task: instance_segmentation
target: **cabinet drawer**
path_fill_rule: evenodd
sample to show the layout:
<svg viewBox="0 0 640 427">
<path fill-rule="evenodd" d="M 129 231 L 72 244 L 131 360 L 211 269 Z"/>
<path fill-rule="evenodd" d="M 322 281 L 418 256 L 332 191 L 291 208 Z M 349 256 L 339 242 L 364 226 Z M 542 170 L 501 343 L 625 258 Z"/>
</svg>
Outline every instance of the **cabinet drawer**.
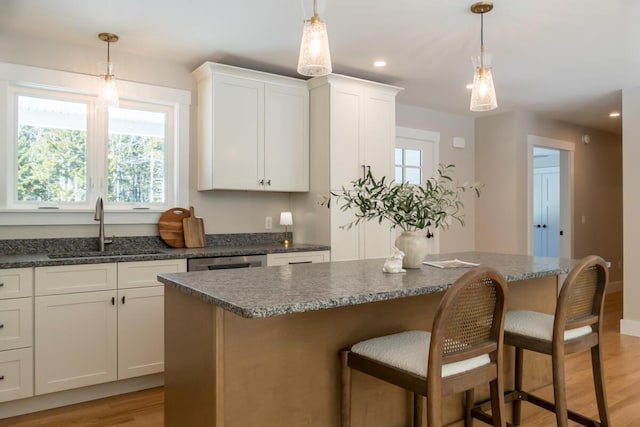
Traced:
<svg viewBox="0 0 640 427">
<path fill-rule="evenodd" d="M 32 348 L 25 348 L 27 349 L 11 350 L 0 352 L 0 402 L 4 402 L 33 396 L 33 352 Z"/>
<path fill-rule="evenodd" d="M 20 268 L 18 269 L 12 269 L 0 270 L 0 300 L 3 299 L 33 296 L 33 268 Z"/>
<path fill-rule="evenodd" d="M 126 262 L 118 264 L 118 288 L 122 289 L 155 286 L 162 285 L 157 280 L 157 274 L 164 273 L 186 272 L 186 259 L 178 259 L 176 260 L 162 260 L 152 261 Z"/>
<path fill-rule="evenodd" d="M 32 319 L 33 305 L 32 298 L 20 298 L 9 300 L 0 300 L 0 351 L 27 347 L 32 347 L 33 331 L 33 323 Z"/>
<path fill-rule="evenodd" d="M 267 255 L 267 266 L 275 266 L 311 263 L 328 262 L 330 259 L 330 255 L 329 251 L 312 251 L 308 252 L 280 253 Z"/>
<path fill-rule="evenodd" d="M 117 263 L 105 263 L 103 264 L 90 264 L 63 266 L 39 267 L 35 268 L 35 291 L 36 295 L 50 295 L 92 291 L 115 290 L 117 285 Z"/>
</svg>

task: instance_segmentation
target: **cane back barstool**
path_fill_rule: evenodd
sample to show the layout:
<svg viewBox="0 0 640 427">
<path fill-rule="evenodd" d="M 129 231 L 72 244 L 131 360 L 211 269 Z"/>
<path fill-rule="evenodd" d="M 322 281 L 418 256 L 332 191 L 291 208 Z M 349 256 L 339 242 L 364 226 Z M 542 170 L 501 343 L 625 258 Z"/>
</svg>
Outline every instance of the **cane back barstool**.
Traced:
<svg viewBox="0 0 640 427">
<path fill-rule="evenodd" d="M 444 294 L 434 318 L 431 333 L 424 331 L 407 331 L 362 341 L 341 352 L 342 368 L 342 402 L 341 427 L 351 427 L 351 369 L 355 369 L 413 392 L 413 409 L 414 427 L 422 426 L 423 395 L 427 397 L 427 426 L 432 427 L 442 427 L 441 396 L 466 391 L 466 404 L 465 425 L 471 425 L 470 413 L 473 402 L 473 388 L 489 382 L 494 426 L 504 426 L 504 400 L 502 374 L 503 330 L 506 287 L 504 278 L 494 269 L 482 267 L 466 272 Z"/>
<path fill-rule="evenodd" d="M 505 345 L 515 346 L 515 390 L 507 396 L 507 401 L 513 400 L 513 425 L 520 425 L 521 417 L 521 402 L 526 401 L 555 413 L 558 427 L 567 427 L 569 419 L 585 426 L 611 426 L 607 408 L 601 343 L 602 331 L 602 315 L 605 292 L 608 281 L 608 267 L 603 259 L 594 255 L 583 258 L 576 264 L 565 280 L 557 301 L 555 316 L 532 311 L 516 310 L 507 312 L 505 323 Z M 568 409 L 566 397 L 564 359 L 566 355 L 582 351 L 590 348 L 595 391 L 600 423 Z M 523 362 L 523 350 L 551 355 L 554 396 L 555 403 L 533 395 L 522 390 Z"/>
</svg>

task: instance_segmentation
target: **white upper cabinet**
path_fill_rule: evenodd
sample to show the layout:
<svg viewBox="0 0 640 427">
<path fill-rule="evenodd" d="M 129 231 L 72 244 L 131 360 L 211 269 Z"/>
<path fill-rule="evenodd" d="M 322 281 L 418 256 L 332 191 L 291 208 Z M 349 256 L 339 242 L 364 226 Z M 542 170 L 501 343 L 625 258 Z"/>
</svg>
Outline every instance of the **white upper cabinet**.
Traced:
<svg viewBox="0 0 640 427">
<path fill-rule="evenodd" d="M 309 97 L 305 81 L 276 75 L 207 62 L 193 72 L 198 82 L 198 190 L 222 189 L 291 192 L 304 192 L 309 190 Z"/>
</svg>

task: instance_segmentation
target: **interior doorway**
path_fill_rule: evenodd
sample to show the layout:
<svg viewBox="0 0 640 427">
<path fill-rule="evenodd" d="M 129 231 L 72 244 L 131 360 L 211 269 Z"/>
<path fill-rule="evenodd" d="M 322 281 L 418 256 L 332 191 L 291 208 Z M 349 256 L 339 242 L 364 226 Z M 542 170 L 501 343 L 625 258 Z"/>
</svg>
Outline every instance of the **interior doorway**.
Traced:
<svg viewBox="0 0 640 427">
<path fill-rule="evenodd" d="M 573 253 L 572 225 L 573 197 L 573 163 L 574 143 L 529 135 L 528 139 L 529 157 L 528 161 L 529 201 L 528 230 L 529 251 L 531 255 L 540 256 L 571 258 Z"/>
</svg>

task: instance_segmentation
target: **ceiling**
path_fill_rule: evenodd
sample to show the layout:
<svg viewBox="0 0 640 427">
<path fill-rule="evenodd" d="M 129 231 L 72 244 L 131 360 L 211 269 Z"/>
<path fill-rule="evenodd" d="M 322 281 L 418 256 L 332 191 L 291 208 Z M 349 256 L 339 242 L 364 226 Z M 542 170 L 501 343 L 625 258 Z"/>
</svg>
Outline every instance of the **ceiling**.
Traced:
<svg viewBox="0 0 640 427">
<path fill-rule="evenodd" d="M 640 2 L 636 0 L 537 0 L 495 0 L 493 11 L 485 15 L 484 41 L 486 50 L 493 54 L 493 72 L 499 107 L 492 112 L 472 113 L 468 109 L 470 94 L 465 87 L 472 79 L 470 56 L 478 54 L 480 41 L 480 17 L 470 12 L 471 2 L 456 0 L 319 0 L 319 15 L 327 23 L 334 72 L 404 87 L 397 102 L 452 113 L 476 116 L 519 110 L 537 113 L 547 117 L 615 133 L 621 133 L 621 120 L 607 117 L 612 110 L 621 111 L 621 89 L 640 86 Z M 312 16 L 312 0 L 108 0 L 1 0 L 0 5 L 0 38 L 4 32 L 74 44 L 96 45 L 98 32 L 114 32 L 121 38 L 111 54 L 116 57 L 119 50 L 183 63 L 193 69 L 207 60 L 295 76 L 303 20 Z M 372 62 L 382 58 L 389 64 L 383 69 L 374 68 Z"/>
</svg>

